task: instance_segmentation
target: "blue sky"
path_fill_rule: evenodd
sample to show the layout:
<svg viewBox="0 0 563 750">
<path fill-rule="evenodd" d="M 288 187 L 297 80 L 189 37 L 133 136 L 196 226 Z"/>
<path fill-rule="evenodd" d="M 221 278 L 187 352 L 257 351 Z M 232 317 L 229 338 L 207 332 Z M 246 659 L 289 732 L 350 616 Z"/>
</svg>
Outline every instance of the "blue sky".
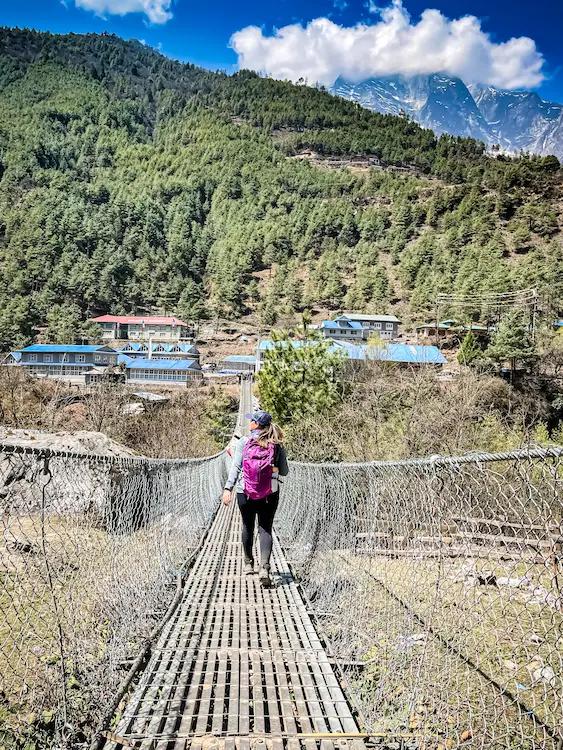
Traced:
<svg viewBox="0 0 563 750">
<path fill-rule="evenodd" d="M 28 27 L 55 32 L 113 32 L 125 38 L 140 38 L 168 55 L 212 68 L 235 70 L 239 61 L 279 77 L 302 77 L 328 82 L 338 73 L 357 78 L 389 72 L 426 72 L 436 66 L 463 77 L 510 88 L 528 87 L 539 91 L 543 97 L 563 102 L 563 3 L 558 0 L 537 0 L 533 3 L 514 0 L 415 0 L 395 0 L 393 9 L 381 13 L 374 0 L 276 0 L 268 3 L 255 0 L 215 0 L 212 4 L 194 0 L 64 0 L 9 0 L 0 5 L 0 25 Z M 368 31 L 353 31 L 357 23 L 368 24 Z M 476 17 L 478 22 L 459 21 L 468 14 Z M 234 33 L 238 53 L 228 45 Z M 278 30 L 289 25 L 299 25 L 280 34 Z M 424 14 L 429 9 L 435 9 L 442 14 Z M 381 0 L 377 4 L 385 7 L 391 0 Z M 111 13 L 137 9 L 142 12 Z M 395 38 L 399 26 L 401 36 Z M 506 45 L 514 37 L 517 41 Z"/>
</svg>

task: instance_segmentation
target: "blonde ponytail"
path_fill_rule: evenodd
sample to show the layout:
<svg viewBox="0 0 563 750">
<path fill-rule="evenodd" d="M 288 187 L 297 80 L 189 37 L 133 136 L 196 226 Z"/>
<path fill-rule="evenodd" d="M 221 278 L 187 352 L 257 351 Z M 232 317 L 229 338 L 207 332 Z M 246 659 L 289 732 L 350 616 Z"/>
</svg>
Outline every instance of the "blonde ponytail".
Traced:
<svg viewBox="0 0 563 750">
<path fill-rule="evenodd" d="M 255 439 L 257 443 L 263 447 L 267 447 L 270 444 L 278 445 L 283 443 L 284 438 L 284 434 L 281 428 L 275 423 L 271 422 L 268 426 L 262 429 Z"/>
</svg>

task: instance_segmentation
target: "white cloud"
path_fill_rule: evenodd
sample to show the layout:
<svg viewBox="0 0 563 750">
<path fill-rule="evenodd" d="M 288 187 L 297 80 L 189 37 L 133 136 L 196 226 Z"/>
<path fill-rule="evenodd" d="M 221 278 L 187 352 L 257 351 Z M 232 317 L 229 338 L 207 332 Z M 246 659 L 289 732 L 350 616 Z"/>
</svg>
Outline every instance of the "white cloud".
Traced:
<svg viewBox="0 0 563 750">
<path fill-rule="evenodd" d="M 369 0 L 369 10 L 379 15 L 379 20 L 372 24 L 361 24 L 351 27 L 338 25 L 326 18 L 317 18 L 304 26 L 297 24 L 285 26 L 268 37 L 257 26 L 249 26 L 235 33 L 231 39 L 231 45 L 238 55 L 239 66 L 268 74 L 275 78 L 296 81 L 303 77 L 309 82 L 331 85 L 338 76 L 357 81 L 373 76 L 397 74 L 409 75 L 442 72 L 459 77 L 468 82 L 489 84 L 504 88 L 529 88 L 539 85 L 544 77 L 542 70 L 544 60 L 533 40 L 527 37 L 512 38 L 505 42 L 496 43 L 482 30 L 479 19 L 472 15 L 450 20 L 437 10 L 426 9 L 417 23 L 413 23 L 401 0 L 395 0 L 386 8 L 379 8 L 373 0 Z"/>
<path fill-rule="evenodd" d="M 75 0 L 76 6 L 94 12 L 98 15 L 103 16 L 107 13 L 113 15 L 125 15 L 131 13 L 144 13 L 150 22 L 156 24 L 164 24 L 172 18 L 172 14 L 170 10 L 172 0 Z"/>
</svg>

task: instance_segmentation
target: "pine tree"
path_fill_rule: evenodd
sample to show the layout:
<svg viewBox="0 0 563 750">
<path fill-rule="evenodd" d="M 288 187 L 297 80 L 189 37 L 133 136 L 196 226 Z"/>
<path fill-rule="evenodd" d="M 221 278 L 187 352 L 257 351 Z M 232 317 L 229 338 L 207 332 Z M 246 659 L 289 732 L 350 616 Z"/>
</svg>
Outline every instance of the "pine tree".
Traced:
<svg viewBox="0 0 563 750">
<path fill-rule="evenodd" d="M 190 277 L 187 277 L 177 305 L 177 312 L 179 317 L 185 321 L 192 321 L 197 323 L 202 319 L 208 317 L 203 300 L 202 290 L 198 286 Z"/>
<path fill-rule="evenodd" d="M 460 364 L 468 366 L 472 364 L 482 353 L 477 343 L 474 335 L 472 331 L 469 331 L 465 336 L 457 355 L 457 359 Z"/>
<path fill-rule="evenodd" d="M 500 366 L 508 361 L 510 365 L 511 379 L 518 363 L 526 364 L 532 361 L 537 355 L 536 350 L 532 341 L 528 323 L 524 315 L 517 310 L 508 314 L 501 320 L 490 344 L 486 351 L 486 355 Z"/>
<path fill-rule="evenodd" d="M 331 342 L 317 335 L 303 338 L 292 338 L 288 332 L 272 332 L 273 347 L 266 352 L 264 362 L 258 374 L 257 379 L 261 405 L 273 414 L 274 418 L 283 425 L 306 415 L 329 411 L 341 398 L 343 386 L 340 376 L 344 362 L 342 354 L 331 351 Z"/>
</svg>

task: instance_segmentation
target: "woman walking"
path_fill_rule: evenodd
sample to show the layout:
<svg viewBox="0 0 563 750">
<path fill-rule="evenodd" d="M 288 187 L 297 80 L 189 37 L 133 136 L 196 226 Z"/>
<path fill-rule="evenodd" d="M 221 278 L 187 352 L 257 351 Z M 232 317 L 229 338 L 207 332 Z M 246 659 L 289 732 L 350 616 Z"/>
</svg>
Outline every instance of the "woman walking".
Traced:
<svg viewBox="0 0 563 750">
<path fill-rule="evenodd" d="M 271 414 L 260 410 L 246 416 L 250 421 L 250 436 L 239 439 L 236 448 L 223 495 L 223 502 L 226 506 L 231 502 L 234 488 L 242 518 L 242 542 L 244 554 L 244 572 L 251 575 L 254 571 L 253 546 L 255 523 L 258 518 L 258 528 L 260 555 L 259 580 L 264 587 L 271 586 L 270 569 L 270 560 L 272 549 L 272 527 L 279 500 L 279 486 L 278 477 L 288 475 L 287 455 L 283 444 L 283 434 L 280 428 L 272 422 Z"/>
</svg>

